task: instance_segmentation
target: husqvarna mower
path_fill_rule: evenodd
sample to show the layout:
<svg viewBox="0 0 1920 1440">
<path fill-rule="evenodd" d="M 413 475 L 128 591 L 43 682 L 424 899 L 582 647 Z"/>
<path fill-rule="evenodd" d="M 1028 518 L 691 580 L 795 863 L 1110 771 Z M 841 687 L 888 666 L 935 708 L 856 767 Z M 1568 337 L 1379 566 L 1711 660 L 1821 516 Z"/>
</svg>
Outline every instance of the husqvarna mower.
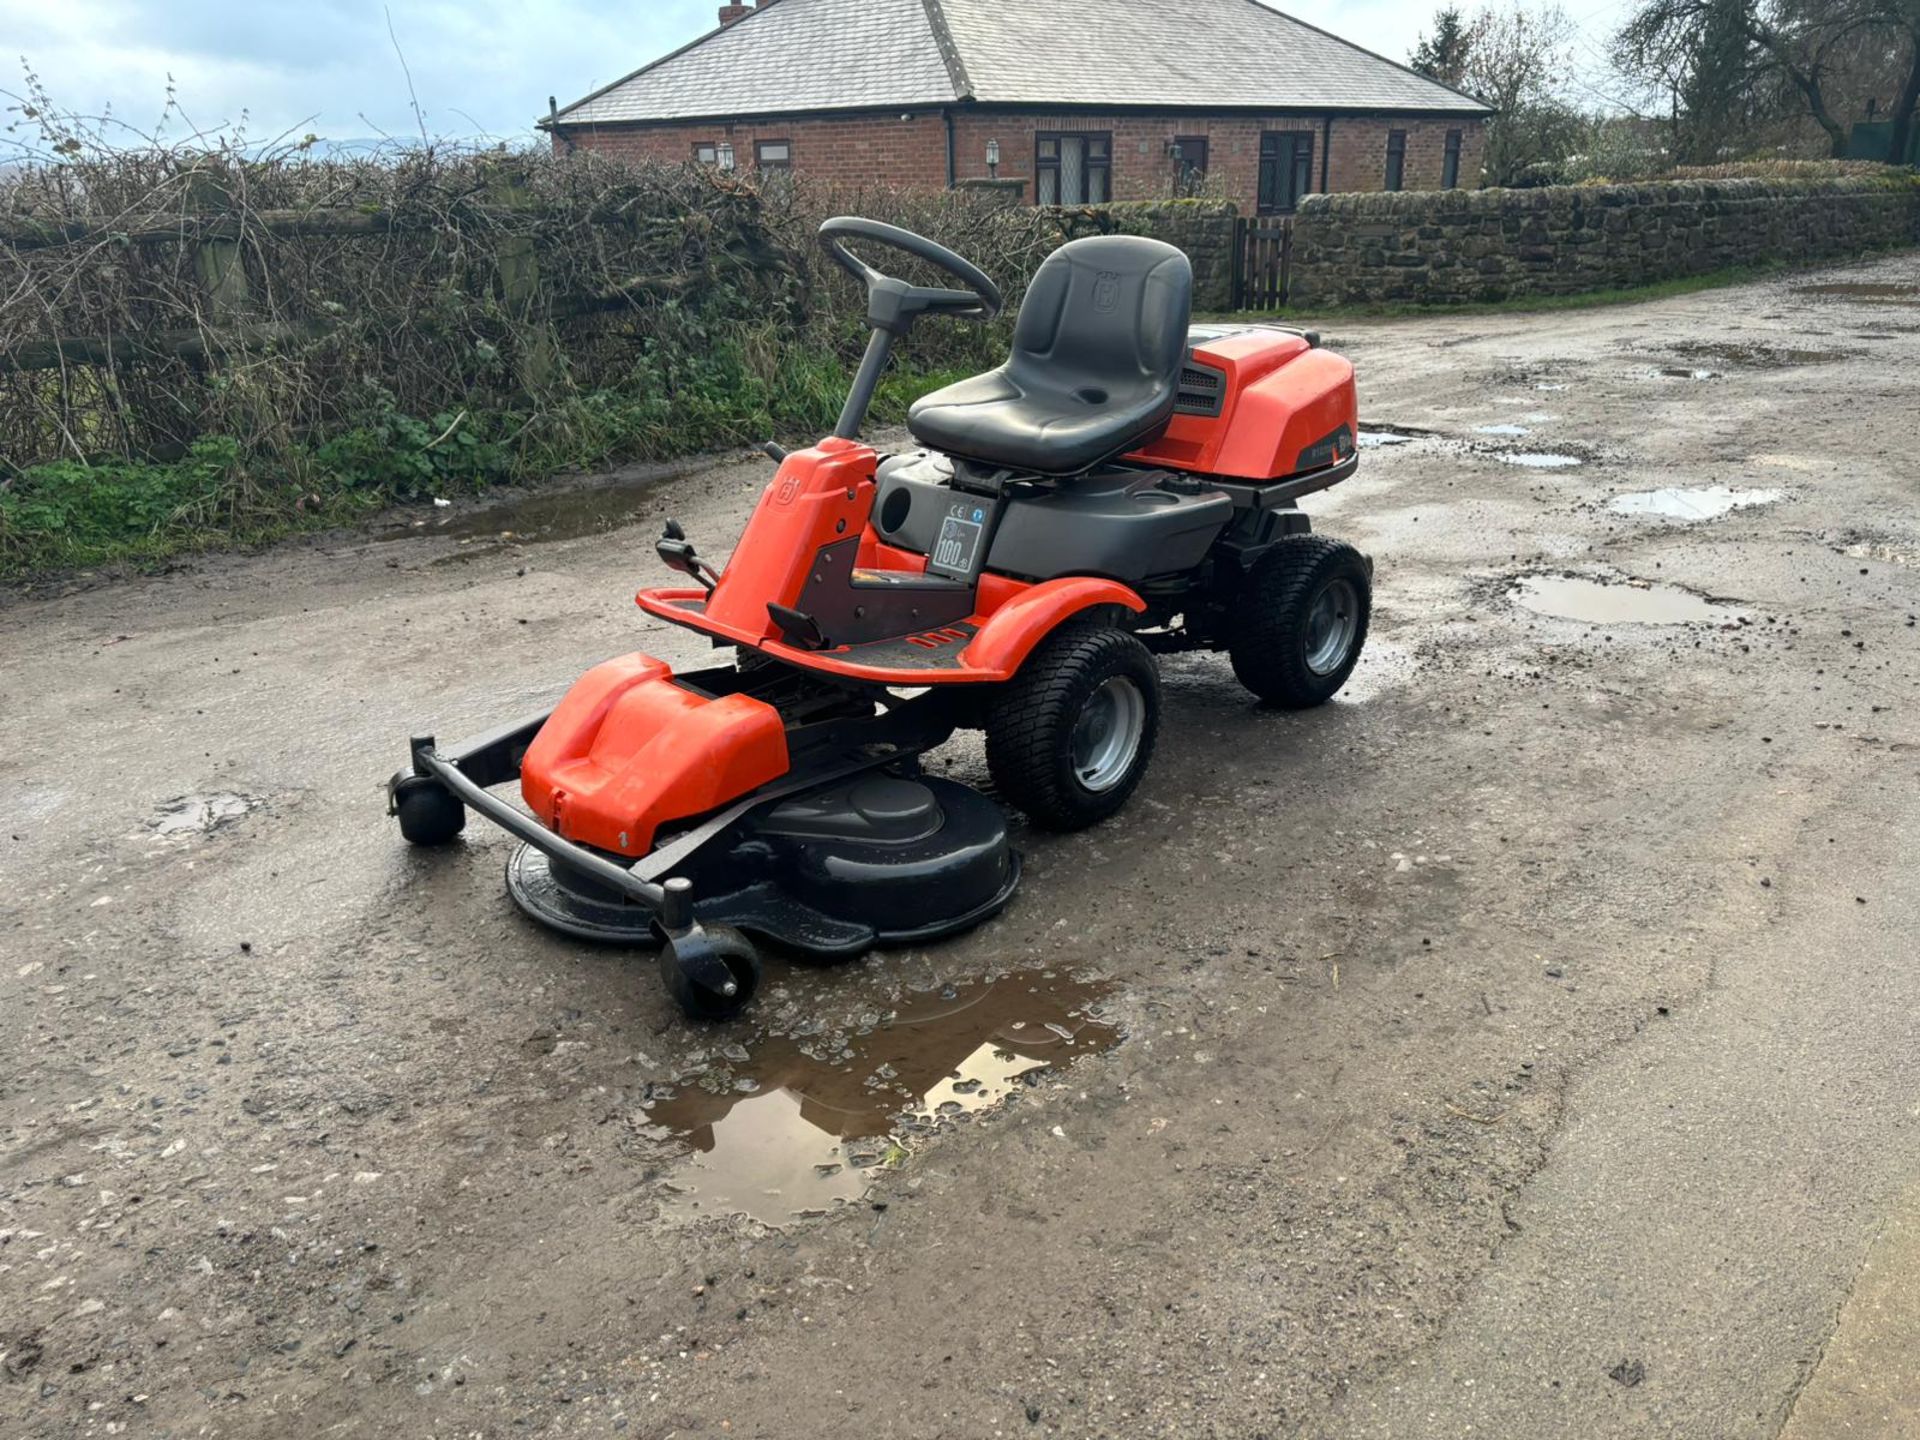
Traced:
<svg viewBox="0 0 1920 1440">
<path fill-rule="evenodd" d="M 738 1013 L 756 991 L 763 943 L 822 960 L 951 935 L 995 915 L 1014 893 L 1020 869 L 1000 802 L 922 770 L 920 758 L 963 728 L 980 729 L 997 798 L 1043 829 L 1074 831 L 1111 817 L 1138 787 L 1155 748 L 1161 714 L 1156 652 L 1226 651 L 1239 682 L 1267 703 L 1300 709 L 1327 701 L 1348 680 L 1368 633 L 1371 565 L 1350 546 L 1314 535 L 1297 499 L 1346 479 L 1357 467 L 1354 371 L 1311 335 L 1270 327 L 1189 328 L 1193 274 L 1181 251 L 1145 237 L 1074 240 L 1044 262 L 1024 298 L 1007 364 L 921 399 L 908 422 L 920 449 L 883 458 L 858 435 L 893 345 L 925 315 L 989 319 L 1003 307 L 995 283 L 963 257 L 921 236 L 867 219 L 833 218 L 820 231 L 827 252 L 866 286 L 871 339 L 833 437 L 786 455 L 723 570 L 709 565 L 672 521 L 656 550 L 689 583 L 638 593 L 645 614 L 709 637 L 726 662 L 689 672 L 637 653 L 592 668 L 551 711 L 455 748 L 419 734 L 389 796 L 405 839 L 420 846 L 451 843 L 473 809 L 522 841 L 507 863 L 508 892 L 537 922 L 582 940 L 658 945 L 662 977 L 688 1015 L 718 1019 Z M 954 278 L 959 288 L 928 288 L 881 273 L 848 246 L 902 250 Z M 491 792 L 517 780 L 525 811 Z"/>
</svg>

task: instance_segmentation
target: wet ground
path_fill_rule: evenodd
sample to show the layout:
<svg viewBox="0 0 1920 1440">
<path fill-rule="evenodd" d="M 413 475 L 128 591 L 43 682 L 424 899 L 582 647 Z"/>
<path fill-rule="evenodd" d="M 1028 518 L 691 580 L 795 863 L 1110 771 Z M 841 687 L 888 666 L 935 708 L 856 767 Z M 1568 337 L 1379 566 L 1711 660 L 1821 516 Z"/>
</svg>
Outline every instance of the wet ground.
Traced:
<svg viewBox="0 0 1920 1440">
<path fill-rule="evenodd" d="M 569 944 L 529 928 L 501 894 L 506 842 L 476 826 L 452 854 L 407 854 L 383 814 L 382 782 L 422 726 L 453 737 L 535 709 L 593 661 L 638 647 L 698 662 L 694 639 L 642 622 L 631 603 L 667 514 L 717 558 L 772 469 L 759 457 L 397 517 L 391 529 L 8 604 L 0 620 L 0 997 L 0 1433 L 11 1435 L 629 1434 L 638 1436 L 1727 1437 L 1903 1436 L 1920 1407 L 1910 1372 L 1919 1083 L 1920 465 L 1914 450 L 1917 256 L 1592 313 L 1340 322 L 1328 338 L 1358 362 L 1369 452 L 1356 479 L 1308 502 L 1318 525 L 1376 558 L 1375 640 L 1347 696 L 1313 715 L 1261 711 L 1214 656 L 1167 660 L 1165 734 L 1147 785 L 1118 821 L 1066 841 L 1022 833 L 1028 881 L 1008 913 L 969 938 L 821 970 L 777 964 L 749 1021 L 696 1030 L 672 1014 L 646 959 Z M 947 774 L 983 779 L 976 746 L 939 756 Z"/>
</svg>

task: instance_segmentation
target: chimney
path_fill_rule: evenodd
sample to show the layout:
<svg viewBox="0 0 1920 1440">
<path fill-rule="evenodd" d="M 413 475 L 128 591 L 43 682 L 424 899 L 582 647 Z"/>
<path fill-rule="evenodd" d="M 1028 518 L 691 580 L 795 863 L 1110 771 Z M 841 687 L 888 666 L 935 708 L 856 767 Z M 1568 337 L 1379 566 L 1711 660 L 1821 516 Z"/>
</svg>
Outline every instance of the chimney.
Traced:
<svg viewBox="0 0 1920 1440">
<path fill-rule="evenodd" d="M 719 23 L 722 28 L 729 27 L 753 12 L 753 4 L 749 3 L 729 3 L 721 6 L 718 13 Z"/>
</svg>

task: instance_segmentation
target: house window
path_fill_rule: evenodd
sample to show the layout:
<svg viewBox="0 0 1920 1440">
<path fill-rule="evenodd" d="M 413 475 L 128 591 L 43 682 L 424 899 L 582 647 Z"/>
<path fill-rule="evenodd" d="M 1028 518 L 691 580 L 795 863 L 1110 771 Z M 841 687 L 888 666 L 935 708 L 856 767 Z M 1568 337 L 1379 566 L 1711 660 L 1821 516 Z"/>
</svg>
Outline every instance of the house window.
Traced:
<svg viewBox="0 0 1920 1440">
<path fill-rule="evenodd" d="M 1036 201 L 1043 205 L 1105 204 L 1111 199 L 1111 133 L 1040 133 L 1036 135 Z"/>
<path fill-rule="evenodd" d="M 1295 210 L 1301 197 L 1311 192 L 1314 139 L 1312 131 L 1297 132 L 1268 132 L 1261 137 L 1258 191 L 1258 209 L 1260 214 L 1286 214 Z"/>
<path fill-rule="evenodd" d="M 696 142 L 693 147 L 693 163 L 731 171 L 734 167 L 734 149 L 728 142 Z"/>
<path fill-rule="evenodd" d="M 1445 142 L 1442 186 L 1446 189 L 1458 188 L 1463 140 L 1463 131 L 1455 129 L 1447 132 Z"/>
<path fill-rule="evenodd" d="M 1402 130 L 1389 131 L 1387 142 L 1385 191 L 1396 192 L 1403 190 L 1407 133 Z"/>
<path fill-rule="evenodd" d="M 787 170 L 792 169 L 792 142 L 785 140 L 766 140 L 756 142 L 755 150 L 756 166 L 760 171 Z"/>
<path fill-rule="evenodd" d="M 1203 136 L 1175 137 L 1172 143 L 1172 152 L 1175 168 L 1176 192 L 1181 195 L 1194 195 L 1202 188 L 1209 166 L 1209 140 Z"/>
</svg>

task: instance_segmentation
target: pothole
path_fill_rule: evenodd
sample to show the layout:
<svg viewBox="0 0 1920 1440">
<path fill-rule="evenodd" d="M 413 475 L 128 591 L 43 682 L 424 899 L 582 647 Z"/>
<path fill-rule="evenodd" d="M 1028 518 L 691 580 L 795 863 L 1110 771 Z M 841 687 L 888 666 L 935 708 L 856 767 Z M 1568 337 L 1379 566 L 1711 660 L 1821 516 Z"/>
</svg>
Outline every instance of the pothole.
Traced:
<svg viewBox="0 0 1920 1440">
<path fill-rule="evenodd" d="M 1689 360 L 1718 360 L 1724 364 L 1741 366 L 1752 369 L 1777 369 L 1826 364 L 1849 358 L 1847 352 L 1792 348 L 1779 348 L 1756 344 L 1740 344 L 1720 342 L 1689 342 L 1672 346 L 1673 352 Z"/>
<path fill-rule="evenodd" d="M 1373 424 L 1363 423 L 1356 442 L 1360 448 L 1373 448 L 1411 443 L 1417 440 L 1434 438 L 1434 431 L 1395 424 Z"/>
<path fill-rule="evenodd" d="M 1920 304 L 1920 284 L 1896 282 L 1834 282 L 1793 287 L 1795 295 L 1830 297 L 1859 302 L 1876 301 L 1890 301 L 1907 304 Z"/>
<path fill-rule="evenodd" d="M 201 794 L 189 794 L 167 802 L 146 822 L 149 829 L 162 838 L 178 838 L 209 834 L 236 821 L 265 802 L 262 798 L 226 790 Z"/>
<path fill-rule="evenodd" d="M 1608 510 L 1618 514 L 1696 522 L 1717 518 L 1735 510 L 1776 503 L 1785 497 L 1782 491 L 1767 489 L 1734 489 L 1723 485 L 1685 488 L 1675 487 L 1618 495 L 1608 502 Z"/>
<path fill-rule="evenodd" d="M 1474 433 L 1486 436 L 1515 438 L 1526 437 L 1532 433 L 1531 427 L 1512 423 L 1499 423 L 1474 427 Z"/>
<path fill-rule="evenodd" d="M 506 498 L 495 497 L 470 509 L 448 508 L 378 534 L 375 539 L 385 542 L 434 537 L 451 539 L 480 553 L 506 544 L 543 545 L 609 533 L 641 522 L 644 510 L 668 480 L 685 477 L 685 468 L 653 466 L 624 478 Z"/>
<path fill-rule="evenodd" d="M 704 1074 L 683 1078 L 684 1088 L 650 1106 L 649 1120 L 691 1148 L 669 1183 L 666 1213 L 683 1221 L 738 1214 L 777 1228 L 860 1200 L 882 1168 L 901 1163 L 922 1143 L 944 1129 L 971 1122 L 1044 1074 L 1117 1044 L 1121 1033 L 1095 1013 L 1113 987 L 1046 971 L 1028 971 L 918 997 L 841 1041 L 823 1042 L 817 1033 L 766 1038 L 750 1053 L 738 1048 Z"/>
<path fill-rule="evenodd" d="M 1502 463 L 1529 469 L 1558 469 L 1579 467 L 1587 462 L 1580 457 L 1568 454 L 1552 452 L 1529 452 L 1493 451 L 1492 457 Z"/>
<path fill-rule="evenodd" d="M 1677 366 L 1653 367 L 1646 374 L 1648 379 L 1683 379 L 1696 382 L 1704 382 L 1721 378 L 1721 372 L 1709 368 Z"/>
<path fill-rule="evenodd" d="M 1659 625 L 1732 622 L 1740 618 L 1740 611 L 1679 586 L 1634 580 L 1606 581 L 1588 577 L 1557 575 L 1531 575 L 1518 578 L 1507 591 L 1509 600 L 1538 615 L 1598 625 L 1630 624 Z"/>
</svg>

